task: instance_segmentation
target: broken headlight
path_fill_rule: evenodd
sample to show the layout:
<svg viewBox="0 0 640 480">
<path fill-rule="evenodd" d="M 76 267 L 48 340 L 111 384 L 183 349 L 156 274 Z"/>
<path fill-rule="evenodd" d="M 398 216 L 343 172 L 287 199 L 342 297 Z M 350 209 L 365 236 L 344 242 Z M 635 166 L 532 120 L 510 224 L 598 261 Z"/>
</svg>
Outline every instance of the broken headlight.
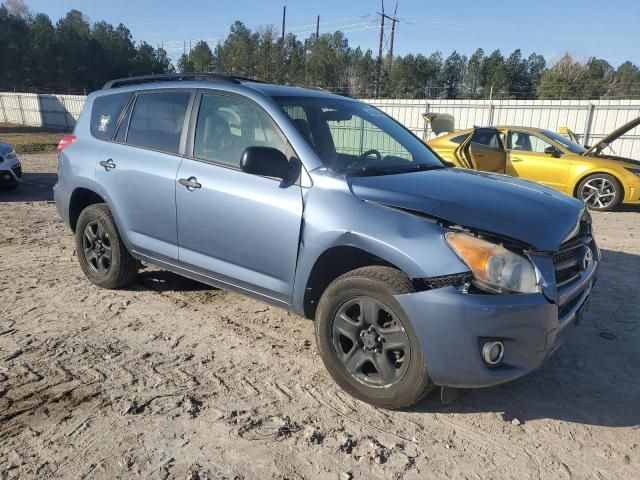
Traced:
<svg viewBox="0 0 640 480">
<path fill-rule="evenodd" d="M 538 276 L 534 265 L 528 258 L 508 250 L 501 245 L 490 242 L 462 232 L 451 232 L 444 235 L 448 244 L 460 258 L 470 269 L 474 276 L 474 284 L 480 289 L 494 293 L 537 293 L 541 291 L 538 280 Z"/>
</svg>

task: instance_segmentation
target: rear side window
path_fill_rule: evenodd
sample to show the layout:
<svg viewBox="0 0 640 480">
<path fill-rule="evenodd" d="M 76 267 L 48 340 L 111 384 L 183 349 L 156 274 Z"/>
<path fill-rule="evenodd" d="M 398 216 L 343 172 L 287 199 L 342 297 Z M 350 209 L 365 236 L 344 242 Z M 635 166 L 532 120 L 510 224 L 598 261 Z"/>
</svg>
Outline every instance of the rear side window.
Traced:
<svg viewBox="0 0 640 480">
<path fill-rule="evenodd" d="M 122 111 L 129 101 L 132 95 L 131 92 L 108 95 L 102 96 L 95 99 L 93 103 L 91 115 L 91 134 L 96 138 L 103 140 L 111 140 L 119 118 Z"/>
<path fill-rule="evenodd" d="M 173 153 L 178 153 L 182 131 L 188 104 L 191 96 L 191 92 L 163 92 L 161 93 L 148 93 L 140 94 L 136 99 L 130 121 L 126 140 L 128 144 Z"/>
<path fill-rule="evenodd" d="M 497 131 L 492 129 L 476 129 L 473 134 L 471 141 L 474 143 L 486 146 L 491 148 L 498 149 L 502 149 L 502 143 L 500 139 L 499 135 Z"/>
</svg>

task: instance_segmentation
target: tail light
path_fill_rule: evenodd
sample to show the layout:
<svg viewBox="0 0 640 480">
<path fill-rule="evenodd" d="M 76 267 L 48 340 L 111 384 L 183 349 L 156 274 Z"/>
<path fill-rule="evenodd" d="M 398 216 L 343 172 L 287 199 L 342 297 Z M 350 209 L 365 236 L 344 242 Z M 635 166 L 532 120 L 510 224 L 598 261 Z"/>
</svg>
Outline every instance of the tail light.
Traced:
<svg viewBox="0 0 640 480">
<path fill-rule="evenodd" d="M 57 154 L 59 155 L 63 149 L 74 143 L 76 140 L 76 136 L 73 134 L 68 134 L 63 136 L 59 143 L 57 147 Z"/>
</svg>

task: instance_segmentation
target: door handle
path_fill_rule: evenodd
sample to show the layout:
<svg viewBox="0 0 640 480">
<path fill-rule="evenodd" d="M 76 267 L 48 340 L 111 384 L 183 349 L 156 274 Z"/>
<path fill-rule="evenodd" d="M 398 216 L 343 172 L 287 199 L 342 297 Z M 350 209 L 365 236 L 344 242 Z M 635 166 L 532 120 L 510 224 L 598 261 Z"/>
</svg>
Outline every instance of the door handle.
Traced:
<svg viewBox="0 0 640 480">
<path fill-rule="evenodd" d="M 521 162 L 524 161 L 520 158 L 513 158 L 513 156 L 510 160 L 512 161 L 510 162 Z"/>
<path fill-rule="evenodd" d="M 200 189 L 202 184 L 198 183 L 197 178 L 192 176 L 187 179 L 183 178 L 179 179 L 178 183 L 184 186 L 188 191 L 192 191 L 196 189 Z"/>
<path fill-rule="evenodd" d="M 100 161 L 99 164 L 100 166 L 104 167 L 106 171 L 109 171 L 110 169 L 114 169 L 116 168 L 116 164 L 114 163 L 112 159 L 109 159 L 105 161 Z"/>
</svg>

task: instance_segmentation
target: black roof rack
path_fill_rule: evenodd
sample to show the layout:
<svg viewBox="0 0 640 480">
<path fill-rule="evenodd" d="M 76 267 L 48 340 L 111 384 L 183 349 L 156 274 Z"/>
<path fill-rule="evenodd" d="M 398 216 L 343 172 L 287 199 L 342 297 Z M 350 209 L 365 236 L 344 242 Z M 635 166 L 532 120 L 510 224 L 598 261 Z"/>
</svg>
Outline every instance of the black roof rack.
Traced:
<svg viewBox="0 0 640 480">
<path fill-rule="evenodd" d="M 204 72 L 200 73 L 186 73 L 164 74 L 160 74 L 130 77 L 111 80 L 104 85 L 102 89 L 108 89 L 137 84 L 169 81 L 186 80 L 217 80 L 226 81 L 232 83 L 239 84 L 243 81 L 247 81 L 259 83 L 266 83 L 261 81 L 243 77 L 229 75 L 213 72 Z"/>
</svg>

